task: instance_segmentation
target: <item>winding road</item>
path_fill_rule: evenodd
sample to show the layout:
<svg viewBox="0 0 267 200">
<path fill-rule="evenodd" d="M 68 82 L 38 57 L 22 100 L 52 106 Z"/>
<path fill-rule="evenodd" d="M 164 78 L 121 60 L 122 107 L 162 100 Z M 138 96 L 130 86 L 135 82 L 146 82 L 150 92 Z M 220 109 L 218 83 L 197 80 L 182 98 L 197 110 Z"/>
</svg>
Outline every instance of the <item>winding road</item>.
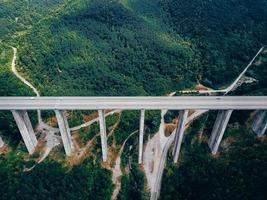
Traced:
<svg viewBox="0 0 267 200">
<path fill-rule="evenodd" d="M 233 82 L 233 83 L 228 86 L 227 88 L 223 89 L 215 90 L 211 89 L 207 90 L 188 90 L 178 91 L 181 93 L 198 93 L 203 94 L 220 93 L 224 93 L 224 95 L 225 95 L 234 89 L 235 89 L 235 87 L 238 82 L 247 71 L 253 63 L 255 60 L 264 49 L 266 47 L 264 46 L 260 48 L 256 54 L 249 63 L 240 74 Z"/>
<path fill-rule="evenodd" d="M 151 189 L 151 200 L 155 200 L 158 199 L 160 193 L 161 183 L 163 173 L 166 161 L 168 151 L 174 140 L 175 134 L 176 129 L 174 129 L 170 136 L 168 138 L 163 148 L 160 160 L 159 165 L 153 187 Z M 195 119 L 205 113 L 209 111 L 207 110 L 200 110 L 196 111 L 188 117 L 186 124 L 188 125 L 189 124 Z"/>
<path fill-rule="evenodd" d="M 155 200 L 158 198 L 160 190 L 162 176 L 164 169 L 165 164 L 168 151 L 174 139 L 174 135 L 175 129 L 173 132 L 168 138 L 162 136 L 162 131 L 162 129 L 164 134 L 164 124 L 161 123 L 160 129 L 158 133 L 161 133 L 153 137 L 159 137 L 157 139 L 161 147 L 163 147 L 161 150 L 155 177 L 152 178 L 148 175 L 146 170 L 145 170 L 147 178 L 152 180 L 149 180 L 151 188 L 151 199 Z M 220 93 L 224 93 L 225 96 L 228 93 L 233 90 L 238 82 L 246 72 L 253 63 L 258 56 L 264 49 L 262 46 L 257 53 L 246 67 L 234 81 L 231 85 L 224 89 L 218 90 L 189 90 L 181 91 L 182 93 L 191 92 L 198 92 L 202 94 Z M 11 47 L 13 50 L 13 57 L 11 65 L 11 69 L 15 76 L 21 80 L 24 84 L 31 88 L 34 93 L 35 93 L 37 97 L 41 97 L 39 91 L 28 81 L 19 74 L 16 68 L 17 48 Z M 118 179 L 121 175 L 120 164 L 120 157 L 122 153 L 124 145 L 128 139 L 133 133 L 124 141 L 124 144 L 120 150 L 118 158 L 116 160 L 116 164 L 115 166 L 116 170 L 113 175 L 113 182 Z M 42 121 L 41 115 L 41 111 L 39 109 L 37 112 L 39 125 L 41 125 L 50 131 L 56 132 L 58 129 L 49 126 Z M 71 131 L 75 131 L 85 127 L 89 126 L 98 120 L 98 118 L 94 119 L 77 126 L 70 128 Z M 196 118 L 208 111 L 206 110 L 200 110 L 193 113 L 188 119 L 187 123 L 189 123 Z M 112 200 L 116 198 L 119 192 L 121 185 L 119 184 L 115 184 L 116 186 L 112 196 Z M 42 157 L 41 161 L 48 155 L 52 147 L 48 147 L 48 148 L 45 152 L 44 156 Z M 114 110 L 104 115 L 106 116 L 120 112 L 120 110 Z M 162 110 L 162 115 L 163 117 L 168 110 Z M 49 137 L 49 140 L 53 140 L 53 137 Z M 146 145 L 146 148 L 149 148 L 148 145 Z M 144 163 L 149 161 L 145 161 L 144 157 Z M 164 118 L 162 122 L 164 123 Z"/>
<path fill-rule="evenodd" d="M 13 58 L 11 64 L 11 70 L 15 76 L 21 80 L 24 84 L 31 88 L 34 93 L 35 93 L 37 97 L 40 97 L 40 93 L 32 84 L 19 74 L 16 68 L 17 49 L 18 48 L 16 48 L 12 46 L 11 47 L 13 51 Z M 98 116 L 97 118 L 94 119 L 77 126 L 70 128 L 71 131 L 76 131 L 82 128 L 84 128 L 99 120 Z M 47 129 L 55 131 L 59 131 L 57 130 L 59 129 L 51 127 L 43 122 L 41 116 L 41 111 L 39 110 L 37 111 L 38 115 L 38 121 L 41 126 Z M 112 114 L 121 112 L 121 110 L 113 110 L 113 111 L 106 113 L 105 116 L 107 116 L 112 115 Z"/>
<path fill-rule="evenodd" d="M 133 132 L 127 137 L 122 145 L 117 158 L 116 161 L 114 168 L 112 170 L 112 181 L 115 186 L 115 188 L 112 195 L 111 200 L 116 200 L 118 195 L 121 188 L 121 180 L 118 180 L 121 178 L 122 174 L 121 167 L 120 169 L 121 157 L 122 153 L 125 145 L 129 138 L 134 134 L 138 132 L 138 130 L 137 130 Z"/>
<path fill-rule="evenodd" d="M 54 134 L 59 132 L 59 129 L 50 126 L 44 122 L 43 121 L 41 115 L 41 111 L 37 109 L 38 123 L 37 130 L 42 131 L 45 135 L 46 146 L 44 152 L 39 159 L 38 163 L 42 162 L 49 154 L 52 149 L 56 146 L 60 144 L 59 139 L 58 137 Z M 11 69 L 12 73 L 26 85 L 31 88 L 31 90 L 35 93 L 37 97 L 40 97 L 40 93 L 32 84 L 19 74 L 19 73 L 16 68 L 17 50 L 18 49 L 12 46 L 11 47 L 13 51 L 13 56 L 11 64 Z M 70 128 L 70 131 L 76 131 L 82 128 L 88 127 L 89 126 L 95 122 L 99 120 L 98 116 L 97 118 L 91 120 L 80 125 Z M 119 110 L 113 110 L 113 111 L 106 113 L 105 116 L 106 116 L 113 115 L 111 114 L 122 112 Z M 35 168 L 33 167 L 28 170 Z"/>
<path fill-rule="evenodd" d="M 70 128 L 70 131 L 76 131 L 82 128 L 89 126 L 95 122 L 99 121 L 99 117 L 95 118 L 89 121 L 77 126 Z M 107 113 L 105 113 L 105 117 L 110 116 L 108 115 L 112 115 L 116 113 L 120 113 L 122 111 L 120 110 L 115 110 L 111 111 Z"/>
<path fill-rule="evenodd" d="M 37 97 L 40 97 L 40 94 L 38 90 L 28 81 L 19 74 L 16 68 L 16 62 L 17 52 L 17 48 L 16 48 L 12 46 L 11 47 L 13 51 L 13 57 L 11 65 L 11 70 L 15 76 L 21 80 L 24 84 L 31 88 L 34 93 L 35 93 Z M 38 122 L 41 123 L 42 121 L 41 115 L 41 111 L 39 110 L 37 110 Z"/>
<path fill-rule="evenodd" d="M 154 178 L 153 184 L 151 188 L 151 195 L 150 200 L 154 200 L 158 199 L 160 193 L 161 183 L 163 173 L 167 155 L 168 151 L 174 140 L 176 128 L 169 137 L 167 141 L 166 141 L 162 151 L 159 164 L 157 169 L 156 178 Z M 253 63 L 255 60 L 264 49 L 266 47 L 262 46 L 246 67 L 235 80 L 233 83 L 226 88 L 221 90 L 198 90 L 200 91 L 195 90 L 191 90 L 179 91 L 182 93 L 194 92 L 198 92 L 203 94 L 207 93 L 205 94 L 217 93 L 217 92 L 226 94 L 235 89 L 239 86 L 238 83 L 239 81 Z M 188 117 L 187 122 L 188 125 L 191 122 L 196 118 L 207 112 L 209 110 L 198 110 Z M 149 177 L 146 172 L 147 178 Z"/>
</svg>

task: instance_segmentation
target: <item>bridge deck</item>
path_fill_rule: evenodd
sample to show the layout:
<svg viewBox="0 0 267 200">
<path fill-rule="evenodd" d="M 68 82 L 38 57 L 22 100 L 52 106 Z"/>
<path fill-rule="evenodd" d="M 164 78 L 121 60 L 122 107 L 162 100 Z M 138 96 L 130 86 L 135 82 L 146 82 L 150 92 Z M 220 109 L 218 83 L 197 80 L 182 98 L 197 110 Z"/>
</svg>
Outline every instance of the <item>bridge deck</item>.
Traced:
<svg viewBox="0 0 267 200">
<path fill-rule="evenodd" d="M 87 110 L 110 109 L 136 110 L 143 109 L 155 110 L 164 109 L 178 110 L 187 109 L 212 109 L 216 110 L 227 109 L 246 110 L 259 109 L 267 109 L 267 96 L 196 96 L 188 96 L 166 97 L 145 96 L 139 97 L 121 97 L 116 97 L 0 97 L 0 110 L 56 110 L 54 109 L 63 110 Z"/>
</svg>

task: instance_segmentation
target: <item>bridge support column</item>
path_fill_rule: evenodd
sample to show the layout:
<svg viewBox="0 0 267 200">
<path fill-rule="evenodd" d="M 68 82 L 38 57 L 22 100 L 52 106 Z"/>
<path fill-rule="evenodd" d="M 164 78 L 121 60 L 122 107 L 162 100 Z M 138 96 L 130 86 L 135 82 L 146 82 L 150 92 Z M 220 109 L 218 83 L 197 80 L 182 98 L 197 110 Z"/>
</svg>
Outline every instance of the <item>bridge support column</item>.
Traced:
<svg viewBox="0 0 267 200">
<path fill-rule="evenodd" d="M 32 154 L 37 144 L 37 139 L 34 133 L 27 111 L 21 110 L 13 110 L 11 111 L 18 127 L 23 139 L 27 149 L 30 154 Z"/>
<path fill-rule="evenodd" d="M 234 110 L 221 110 L 217 115 L 215 123 L 213 127 L 211 136 L 209 141 L 208 144 L 210 148 L 213 155 L 215 155 L 217 152 L 221 141 L 224 133 L 226 129 L 228 122 L 233 111 Z"/>
<path fill-rule="evenodd" d="M 104 110 L 98 110 L 99 119 L 100 127 L 101 144 L 102 152 L 102 157 L 104 162 L 108 161 L 107 160 L 107 140 L 106 129 L 105 114 Z"/>
<path fill-rule="evenodd" d="M 4 140 L 3 142 L 1 135 L 0 137 L 0 148 L 4 146 Z"/>
<path fill-rule="evenodd" d="M 61 110 L 55 110 L 55 112 L 58 124 L 59 129 L 63 143 L 64 149 L 67 156 L 70 156 L 74 149 L 74 146 L 72 141 L 69 127 L 66 115 L 66 112 Z"/>
<path fill-rule="evenodd" d="M 179 113 L 179 121 L 176 129 L 174 142 L 173 155 L 174 163 L 177 163 L 179 156 L 181 145 L 183 139 L 184 131 L 188 115 L 188 110 L 181 110 Z"/>
<path fill-rule="evenodd" d="M 143 142 L 144 130 L 144 126 L 145 110 L 143 109 L 142 108 L 140 117 L 139 132 L 139 147 L 138 162 L 140 164 L 142 164 L 143 156 Z"/>
<path fill-rule="evenodd" d="M 263 135 L 267 129 L 267 110 L 260 110 L 259 112 L 258 110 L 254 121 L 252 127 L 252 129 L 259 137 Z"/>
</svg>

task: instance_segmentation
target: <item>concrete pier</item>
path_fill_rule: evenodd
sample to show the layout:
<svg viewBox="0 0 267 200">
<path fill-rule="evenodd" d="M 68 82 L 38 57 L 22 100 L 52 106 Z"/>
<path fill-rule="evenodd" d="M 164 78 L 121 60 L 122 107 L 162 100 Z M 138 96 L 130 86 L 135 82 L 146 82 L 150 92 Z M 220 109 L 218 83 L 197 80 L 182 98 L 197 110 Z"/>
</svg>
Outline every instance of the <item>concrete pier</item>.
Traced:
<svg viewBox="0 0 267 200">
<path fill-rule="evenodd" d="M 108 161 L 107 160 L 107 140 L 106 129 L 105 114 L 104 110 L 98 110 L 99 119 L 100 127 L 101 144 L 102 152 L 102 157 L 104 162 Z"/>
<path fill-rule="evenodd" d="M 4 140 L 3 142 L 1 135 L 0 137 L 0 148 L 4 146 Z"/>
<path fill-rule="evenodd" d="M 233 111 L 234 110 L 221 110 L 217 115 L 215 123 L 213 127 L 211 136 L 209 140 L 208 144 L 211 150 L 212 154 L 214 154 L 214 156 L 217 152 L 221 141 L 224 133 L 226 129 L 228 122 Z"/>
<path fill-rule="evenodd" d="M 183 138 L 185 127 L 188 115 L 188 110 L 181 110 L 179 113 L 179 121 L 176 129 L 174 142 L 173 155 L 174 163 L 177 163 L 179 156 L 181 145 Z"/>
<path fill-rule="evenodd" d="M 69 156 L 70 156 L 74 149 L 74 146 L 72 141 L 69 127 L 66 115 L 66 112 L 61 110 L 55 110 L 55 112 L 57 120 L 60 133 L 62 138 L 63 144 L 65 151 L 66 155 Z"/>
<path fill-rule="evenodd" d="M 27 149 L 30 154 L 32 154 L 34 151 L 37 144 L 37 139 L 34 133 L 27 111 L 23 110 L 12 110 L 12 113 L 18 127 L 23 139 Z"/>
<path fill-rule="evenodd" d="M 142 164 L 143 156 L 143 144 L 144 128 L 144 124 L 145 114 L 145 110 L 143 109 L 142 108 L 140 117 L 139 132 L 139 147 L 138 162 L 140 164 Z"/>
<path fill-rule="evenodd" d="M 261 110 L 257 111 L 254 122 L 253 121 L 252 129 L 257 135 L 258 136 L 260 137 L 261 136 L 266 132 L 267 128 L 267 110 Z"/>
</svg>

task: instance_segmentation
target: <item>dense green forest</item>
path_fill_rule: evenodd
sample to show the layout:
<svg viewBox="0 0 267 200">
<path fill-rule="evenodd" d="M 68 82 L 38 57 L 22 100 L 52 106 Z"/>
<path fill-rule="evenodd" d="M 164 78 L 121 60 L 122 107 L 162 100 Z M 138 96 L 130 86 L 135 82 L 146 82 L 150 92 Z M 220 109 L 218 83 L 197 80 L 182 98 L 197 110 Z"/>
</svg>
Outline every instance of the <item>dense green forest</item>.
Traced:
<svg viewBox="0 0 267 200">
<path fill-rule="evenodd" d="M 5 23 L 14 22 L 9 25 L 3 26 L 8 30 L 1 34 L 3 41 L 13 41 L 19 48 L 19 67 L 28 74 L 30 79 L 40 90 L 43 95 L 160 95 L 187 87 L 194 86 L 198 81 L 213 87 L 218 87 L 230 82 L 244 67 L 259 48 L 264 45 L 267 37 L 267 26 L 266 1 L 262 0 L 253 1 L 249 0 L 244 1 L 236 0 L 209 1 L 197 0 L 192 3 L 179 1 L 167 0 L 154 1 L 150 0 L 143 0 L 113 1 L 103 0 L 99 1 L 89 0 L 77 1 L 57 1 L 35 1 L 24 4 L 15 2 L 3 3 L 1 17 Z M 12 30 L 22 25 L 28 26 L 20 31 Z"/>
<path fill-rule="evenodd" d="M 194 122 L 186 134 L 182 148 L 180 161 L 178 165 L 172 164 L 172 156 L 169 155 L 168 164 L 164 171 L 161 195 L 161 199 L 199 199 L 211 200 L 216 198 L 221 200 L 230 199 L 254 199 L 261 200 L 266 199 L 267 195 L 266 190 L 266 184 L 267 174 L 264 169 L 267 167 L 267 147 L 266 138 L 262 139 L 257 138 L 251 132 L 250 124 L 246 122 L 250 112 L 244 111 L 236 111 L 232 116 L 221 145 L 221 153 L 215 157 L 212 156 L 207 145 L 207 140 L 213 124 L 215 117 L 215 113 L 208 116 L 204 116 Z"/>
<path fill-rule="evenodd" d="M 81 164 L 69 169 L 54 161 L 47 161 L 38 165 L 32 172 L 25 172 L 24 170 L 27 163 L 21 156 L 12 152 L 4 157 L 0 155 L 0 175 L 1 179 L 0 183 L 2 195 L 1 194 L 1 199 L 5 200 L 16 199 L 27 199 L 34 200 L 38 199 L 61 200 L 70 199 L 74 200 L 81 199 L 90 199 L 109 200 L 112 193 L 112 184 L 110 178 L 110 171 L 102 169 L 99 163 L 94 163 L 91 157 L 90 157 Z"/>
<path fill-rule="evenodd" d="M 233 81 L 260 48 L 267 43 L 267 0 L 196 0 L 192 1 L 172 0 L 0 0 L 0 96 L 33 96 L 33 92 L 14 76 L 10 69 L 13 54 L 11 46 L 18 48 L 16 67 L 40 92 L 42 96 L 81 95 L 165 95 L 171 92 L 194 87 L 198 82 L 213 88 L 221 88 Z M 168 162 L 163 177 L 160 199 L 266 199 L 266 185 L 267 175 L 264 170 L 267 166 L 267 154 L 266 138 L 258 139 L 250 133 L 250 112 L 235 112 L 232 117 L 223 141 L 226 145 L 217 157 L 211 157 L 207 145 L 207 138 L 215 118 L 214 112 L 195 121 L 187 132 L 182 150 L 181 158 L 178 165 L 173 165 L 171 155 L 168 155 Z M 110 199 L 114 187 L 111 181 L 111 172 L 100 163 L 101 156 L 100 137 L 97 136 L 90 156 L 78 165 L 67 166 L 62 148 L 57 150 L 63 155 L 57 160 L 51 156 L 28 173 L 25 169 L 36 164 L 34 157 L 27 157 L 26 149 L 10 112 L 0 112 L 0 134 L 10 148 L 0 156 L 0 187 L 1 199 Z M 137 163 L 138 136 L 133 136 L 127 141 L 122 157 L 122 184 L 118 199 L 149 199 L 149 193 L 145 190 L 146 182 L 143 170 Z M 107 116 L 107 128 L 118 122 L 113 134 L 108 139 L 109 147 L 114 143 L 120 147 L 128 136 L 139 128 L 139 112 L 126 111 L 119 115 Z M 256 82 L 241 87 L 229 95 L 267 95 L 267 57 L 265 52 L 252 66 L 246 75 L 256 78 Z M 160 115 L 158 111 L 150 111 L 146 113 L 145 141 L 158 130 Z M 84 145 L 99 133 L 99 123 L 93 123 L 89 128 L 78 131 L 80 143 Z M 91 114 L 91 111 L 84 112 L 80 111 L 73 114 L 68 118 L 71 127 L 83 122 L 82 116 Z M 165 121 L 170 122 L 177 116 L 177 112 L 168 112 Z M 45 121 L 55 114 L 51 112 L 42 112 Z M 31 121 L 36 124 L 36 113 L 30 113 Z M 133 166 L 131 170 L 126 170 L 129 165 Z"/>
<path fill-rule="evenodd" d="M 196 47 L 198 51 L 201 55 L 202 77 L 201 81 L 212 86 L 222 85 L 232 80 L 248 62 L 248 61 L 258 50 L 261 46 L 266 45 L 267 31 L 267 2 L 263 0 L 197 0 L 184 2 L 179 0 L 161 0 L 160 4 L 167 13 L 168 18 L 176 32 L 184 38 L 189 38 Z"/>
<path fill-rule="evenodd" d="M 67 7 L 65 12 L 52 13 L 54 16 L 37 23 L 26 36 L 19 39 L 20 51 L 19 66 L 30 72 L 30 77 L 35 84 L 41 91 L 45 95 L 142 95 L 153 94 L 160 95 L 178 89 L 191 86 L 195 82 L 199 67 L 198 56 L 194 49 L 194 45 L 175 34 L 169 26 L 165 25 L 167 29 L 160 29 L 161 24 L 155 26 L 150 20 L 161 20 L 152 16 L 152 19 L 148 17 L 136 14 L 119 2 L 113 1 L 89 1 L 79 8 Z"/>
</svg>

